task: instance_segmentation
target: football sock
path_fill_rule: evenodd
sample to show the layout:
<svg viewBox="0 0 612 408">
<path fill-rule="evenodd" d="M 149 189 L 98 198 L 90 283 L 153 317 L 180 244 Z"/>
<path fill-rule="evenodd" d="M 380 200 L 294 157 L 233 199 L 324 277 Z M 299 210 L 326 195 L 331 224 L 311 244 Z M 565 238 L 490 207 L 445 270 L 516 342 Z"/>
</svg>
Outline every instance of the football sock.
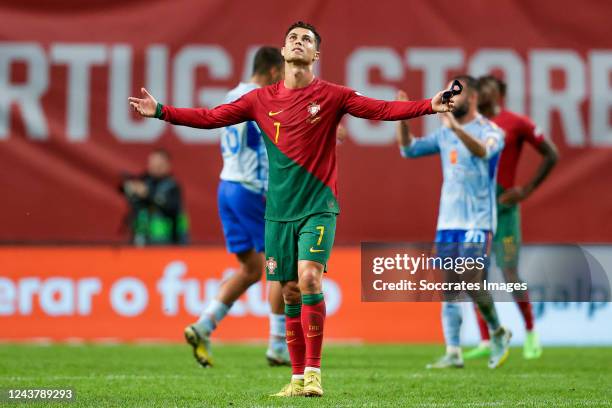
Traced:
<svg viewBox="0 0 612 408">
<path fill-rule="evenodd" d="M 442 309 L 442 321 L 445 340 L 447 347 L 460 347 L 460 332 L 462 321 L 462 312 L 459 304 L 452 302 L 443 302 Z"/>
<path fill-rule="evenodd" d="M 286 319 L 284 314 L 279 314 L 269 313 L 269 324 L 270 328 L 269 339 L 269 347 L 274 350 L 276 350 L 284 348 L 285 344 L 286 327 L 285 326 Z"/>
<path fill-rule="evenodd" d="M 495 305 L 490 295 L 483 298 L 479 298 L 476 302 L 477 306 L 488 326 L 490 332 L 497 330 L 500 326 L 500 324 L 496 310 Z"/>
<path fill-rule="evenodd" d="M 302 305 L 300 304 L 295 305 L 285 304 L 286 326 L 286 339 L 292 367 L 292 375 L 301 375 L 303 380 L 303 376 L 305 365 L 306 348 L 303 330 L 302 331 L 301 314 Z"/>
<path fill-rule="evenodd" d="M 483 318 L 476 304 L 474 304 L 474 309 L 482 341 L 489 341 L 490 339 L 490 335 L 488 327 L 486 322 Z"/>
<path fill-rule="evenodd" d="M 461 354 L 461 347 L 457 346 L 452 346 L 448 345 L 446 348 L 446 354 L 452 354 L 454 355 Z"/>
<path fill-rule="evenodd" d="M 231 305 L 226 305 L 214 298 L 205 309 L 200 316 L 198 320 L 194 325 L 197 330 L 202 334 L 209 335 L 217 326 L 219 322 L 223 319 L 230 309 Z"/>
<path fill-rule="evenodd" d="M 520 300 L 517 300 L 517 305 L 523 317 L 525 325 L 527 331 L 532 331 L 534 327 L 534 319 L 533 315 L 532 306 L 530 302 L 528 292 L 524 292 L 520 294 Z"/>
<path fill-rule="evenodd" d="M 324 319 L 325 321 L 326 311 L 324 297 L 322 293 L 318 294 L 308 294 L 302 295 L 302 300 L 303 306 L 301 324 L 302 322 L 302 329 L 305 335 L 306 351 L 306 367 L 320 368 L 323 339 Z"/>
</svg>

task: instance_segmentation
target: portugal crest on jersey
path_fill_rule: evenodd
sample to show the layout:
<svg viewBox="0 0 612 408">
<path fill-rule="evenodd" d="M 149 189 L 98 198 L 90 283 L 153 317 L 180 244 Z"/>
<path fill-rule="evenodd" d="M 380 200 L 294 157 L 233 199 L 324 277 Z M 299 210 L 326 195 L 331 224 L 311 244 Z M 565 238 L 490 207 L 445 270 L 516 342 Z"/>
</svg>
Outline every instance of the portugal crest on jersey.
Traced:
<svg viewBox="0 0 612 408">
<path fill-rule="evenodd" d="M 269 257 L 265 264 L 267 270 L 270 275 L 273 275 L 275 270 L 277 267 L 277 263 L 274 257 Z"/>
<path fill-rule="evenodd" d="M 320 109 L 320 105 L 315 102 L 311 102 L 308 106 L 307 108 L 308 112 L 311 116 L 312 117 L 314 117 L 319 113 Z"/>
</svg>

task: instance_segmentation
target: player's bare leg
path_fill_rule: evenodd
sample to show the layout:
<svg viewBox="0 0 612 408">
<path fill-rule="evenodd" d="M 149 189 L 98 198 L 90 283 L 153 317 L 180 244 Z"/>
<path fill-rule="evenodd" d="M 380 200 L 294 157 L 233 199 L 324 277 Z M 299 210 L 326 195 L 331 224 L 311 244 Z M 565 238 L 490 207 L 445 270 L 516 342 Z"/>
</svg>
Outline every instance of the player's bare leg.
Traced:
<svg viewBox="0 0 612 408">
<path fill-rule="evenodd" d="M 489 358 L 491 353 L 490 336 L 489 329 L 487 323 L 483 318 L 479 310 L 478 306 L 474 302 L 474 310 L 477 321 L 479 332 L 480 332 L 481 340 L 477 347 L 465 352 L 462 357 L 466 360 L 479 359 Z"/>
<path fill-rule="evenodd" d="M 236 255 L 240 263 L 240 267 L 238 271 L 222 283 L 216 296 L 216 300 L 230 306 L 253 284 L 260 280 L 264 269 L 264 254 L 263 253 L 252 250 Z"/>
<path fill-rule="evenodd" d="M 428 369 L 464 368 L 464 363 L 461 355 L 460 340 L 460 329 L 462 321 L 461 306 L 455 302 L 444 301 L 442 305 L 442 318 L 443 330 L 446 347 L 446 353 L 440 358 L 434 362 L 425 366 Z"/>
<path fill-rule="evenodd" d="M 534 319 L 528 291 L 517 291 L 513 292 L 514 299 L 524 320 L 526 330 L 526 334 L 523 352 L 524 358 L 529 359 L 536 359 L 540 357 L 543 351 L 540 343 L 538 334 L 534 331 Z M 522 283 L 522 281 L 518 275 L 518 271 L 516 267 L 507 267 L 502 269 L 506 283 Z"/>
<path fill-rule="evenodd" d="M 441 315 L 442 325 L 446 348 L 445 354 L 434 362 L 426 365 L 426 369 L 436 369 L 463 368 L 464 364 L 461 353 L 460 333 L 462 322 L 462 313 L 461 306 L 456 301 L 456 293 L 452 292 L 444 292 L 444 302 L 442 302 Z M 458 275 L 453 271 L 447 271 L 445 275 L 445 281 L 450 282 L 454 281 Z"/>
<path fill-rule="evenodd" d="M 281 284 L 277 281 L 268 281 L 268 297 L 270 308 L 269 322 L 270 324 L 270 331 L 268 348 L 266 352 L 266 356 L 268 363 L 272 366 L 289 366 L 291 365 L 286 342 L 286 328 L 285 305 L 283 298 Z"/>
<path fill-rule="evenodd" d="M 491 338 L 491 351 L 488 364 L 489 368 L 496 368 L 500 366 L 506 361 L 509 354 L 509 343 L 512 335 L 511 331 L 500 324 L 496 309 L 495 304 L 491 295 L 488 291 L 483 290 L 469 293 L 488 326 Z"/>
<path fill-rule="evenodd" d="M 474 303 L 485 320 L 492 338 L 489 364 L 489 368 L 496 368 L 502 365 L 507 359 L 509 352 L 509 343 L 511 336 L 511 332 L 500 324 L 496 309 L 491 294 L 485 290 L 478 291 L 469 291 L 468 294 L 472 299 Z M 461 354 L 460 341 L 460 330 L 462 322 L 461 310 L 458 304 L 455 302 L 444 301 L 442 311 L 442 318 L 445 340 L 447 346 L 447 350 L 445 356 L 433 363 L 428 365 L 427 368 L 459 368 L 463 367 L 463 359 Z M 485 274 L 485 269 L 476 270 L 472 278 L 467 278 L 467 275 L 462 275 L 472 282 L 483 282 Z M 447 281 L 452 280 L 447 277 Z M 451 278 L 455 275 L 450 274 Z"/>
<path fill-rule="evenodd" d="M 205 367 L 212 365 L 212 357 L 210 343 L 210 336 L 219 323 L 226 315 L 234 302 L 253 284 L 260 280 L 264 266 L 264 255 L 252 249 L 243 253 L 237 254 L 240 265 L 239 270 L 222 283 L 216 296 L 202 313 L 197 322 L 189 326 L 185 330 L 185 336 L 186 340 L 193 348 L 194 356 L 198 363 Z"/>
<path fill-rule="evenodd" d="M 524 358 L 529 359 L 535 359 L 540 357 L 543 351 L 540 343 L 538 334 L 534 331 L 534 321 L 532 309 L 529 299 L 528 291 L 514 291 L 513 295 L 519 309 L 524 319 L 526 330 L 526 336 L 523 351 Z M 476 314 L 482 341 L 478 347 L 464 354 L 464 359 L 472 359 L 486 357 L 490 356 L 490 346 L 489 342 L 490 336 L 487 324 L 483 318 L 477 307 L 475 307 Z M 518 275 L 517 268 L 513 267 L 507 267 L 502 269 L 506 283 L 523 283 Z"/>
</svg>

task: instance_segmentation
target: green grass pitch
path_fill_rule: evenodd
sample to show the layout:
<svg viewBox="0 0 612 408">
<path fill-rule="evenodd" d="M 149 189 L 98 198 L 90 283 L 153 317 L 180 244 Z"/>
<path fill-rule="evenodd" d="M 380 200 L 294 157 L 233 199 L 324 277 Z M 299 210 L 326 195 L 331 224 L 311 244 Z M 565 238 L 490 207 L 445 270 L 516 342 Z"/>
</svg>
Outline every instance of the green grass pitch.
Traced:
<svg viewBox="0 0 612 408">
<path fill-rule="evenodd" d="M 266 396 L 280 389 L 289 380 L 290 368 L 270 368 L 265 364 L 263 345 L 227 345 L 215 347 L 216 367 L 209 369 L 200 368 L 191 357 L 191 348 L 181 345 L 21 345 L 0 344 L 0 388 L 72 387 L 76 392 L 76 400 L 70 404 L 47 403 L 31 403 L 36 406 L 151 407 L 219 406 L 223 407 L 252 406 L 289 406 L 376 407 L 380 406 L 453 407 L 459 406 L 486 407 L 545 406 L 549 407 L 582 406 L 594 407 L 612 406 L 612 348 L 546 348 L 542 358 L 535 361 L 523 360 L 520 349 L 513 349 L 506 365 L 496 370 L 488 370 L 485 361 L 469 362 L 463 370 L 429 371 L 423 367 L 442 352 L 442 346 L 394 345 L 327 345 L 324 350 L 323 383 L 325 394 L 322 399 L 306 398 L 277 399 Z M 24 404 L 7 404 L 11 406 L 24 406 Z"/>
</svg>

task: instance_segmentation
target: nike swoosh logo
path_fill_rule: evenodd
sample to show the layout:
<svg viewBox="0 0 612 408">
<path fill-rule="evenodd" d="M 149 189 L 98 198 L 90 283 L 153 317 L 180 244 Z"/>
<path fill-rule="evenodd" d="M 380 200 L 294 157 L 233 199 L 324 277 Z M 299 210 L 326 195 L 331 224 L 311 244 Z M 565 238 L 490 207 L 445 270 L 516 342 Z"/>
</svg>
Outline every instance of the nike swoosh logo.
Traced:
<svg viewBox="0 0 612 408">
<path fill-rule="evenodd" d="M 286 343 L 288 344 L 297 340 L 297 338 L 293 338 L 295 339 L 287 340 Z"/>
<path fill-rule="evenodd" d="M 317 336 L 321 336 L 322 334 L 323 333 L 318 333 L 313 335 L 307 334 L 308 339 L 309 338 L 315 337 Z"/>
<path fill-rule="evenodd" d="M 275 112 L 269 111 L 269 116 L 274 116 L 281 113 L 282 112 L 284 111 L 282 110 Z"/>
<path fill-rule="evenodd" d="M 322 249 L 313 249 L 311 246 L 310 251 L 312 253 L 324 252 L 326 250 Z"/>
</svg>

